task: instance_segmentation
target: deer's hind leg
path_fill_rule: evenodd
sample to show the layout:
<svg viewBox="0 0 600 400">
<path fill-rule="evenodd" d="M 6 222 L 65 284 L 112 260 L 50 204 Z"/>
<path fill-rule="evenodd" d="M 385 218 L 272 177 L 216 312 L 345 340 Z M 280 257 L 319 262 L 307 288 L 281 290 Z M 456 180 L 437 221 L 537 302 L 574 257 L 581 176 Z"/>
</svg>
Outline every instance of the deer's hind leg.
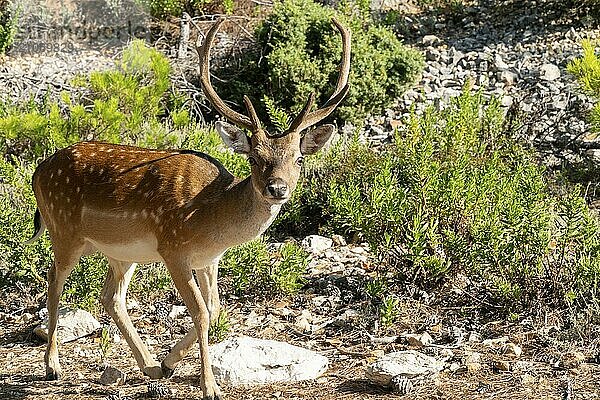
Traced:
<svg viewBox="0 0 600 400">
<path fill-rule="evenodd" d="M 113 319 L 127 342 L 141 371 L 146 375 L 153 379 L 160 379 L 163 375 L 160 366 L 141 339 L 128 314 L 126 307 L 126 299 L 127 289 L 132 278 L 137 264 L 129 262 L 123 262 L 109 258 L 109 269 L 107 277 L 101 293 L 101 300 L 103 305 L 108 313 Z"/>
<path fill-rule="evenodd" d="M 64 245 L 64 241 L 57 241 L 53 239 L 54 262 L 48 272 L 48 294 L 47 298 L 48 320 L 48 342 L 45 355 L 46 375 L 46 380 L 55 380 L 60 379 L 62 371 L 60 366 L 58 350 L 57 329 L 59 303 L 64 287 L 64 283 L 79 260 L 84 248 L 83 242 L 69 246 Z"/>
</svg>

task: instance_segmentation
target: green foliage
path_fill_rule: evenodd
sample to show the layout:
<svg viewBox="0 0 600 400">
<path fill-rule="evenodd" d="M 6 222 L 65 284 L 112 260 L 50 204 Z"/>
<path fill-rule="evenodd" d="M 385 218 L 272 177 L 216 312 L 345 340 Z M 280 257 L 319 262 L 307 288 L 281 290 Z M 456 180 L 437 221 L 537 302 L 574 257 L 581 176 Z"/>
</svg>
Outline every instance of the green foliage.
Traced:
<svg viewBox="0 0 600 400">
<path fill-rule="evenodd" d="M 398 315 L 398 308 L 399 302 L 397 298 L 392 296 L 387 296 L 382 302 L 379 309 L 379 315 L 381 324 L 385 327 L 391 326 L 395 321 Z"/>
<path fill-rule="evenodd" d="M 17 30 L 18 16 L 19 12 L 15 10 L 11 10 L 11 2 L 7 0 L 0 0 L 0 54 L 3 54 L 11 46 L 14 41 Z"/>
<path fill-rule="evenodd" d="M 51 261 L 51 250 L 49 241 L 44 238 L 27 247 L 22 244 L 32 233 L 32 220 L 35 202 L 31 188 L 30 179 L 34 167 L 30 164 L 26 163 L 13 164 L 0 157 L 0 223 L 2 227 L 0 231 L 0 288 L 20 284 L 44 287 L 45 279 L 41 265 L 49 266 Z"/>
<path fill-rule="evenodd" d="M 88 77 L 79 77 L 74 83 L 88 90 L 85 97 L 75 98 L 64 92 L 61 103 L 30 104 L 14 106 L 2 105 L 0 116 L 0 151 L 4 154 L 9 153 L 22 155 L 28 158 L 46 156 L 58 149 L 80 140 L 100 140 L 115 143 L 135 144 L 162 148 L 175 145 L 179 139 L 171 128 L 181 129 L 190 124 L 189 113 L 183 109 L 183 102 L 180 96 L 169 93 L 171 86 L 169 75 L 171 70 L 168 60 L 155 49 L 149 48 L 141 41 L 135 40 L 124 50 L 122 58 L 113 70 L 93 73 Z"/>
<path fill-rule="evenodd" d="M 465 92 L 445 110 L 428 109 L 423 116 L 412 116 L 407 122 L 405 130 L 396 134 L 395 143 L 382 149 L 374 150 L 354 140 L 334 148 L 316 163 L 307 167 L 304 183 L 276 223 L 275 231 L 307 219 L 315 221 L 309 229 L 340 233 L 367 241 L 399 281 L 431 286 L 444 282 L 459 272 L 478 282 L 491 302 L 504 305 L 509 310 L 529 306 L 542 299 L 549 304 L 583 303 L 596 295 L 600 266 L 598 247 L 600 225 L 581 198 L 577 187 L 561 185 L 562 192 L 556 193 L 531 152 L 508 137 L 503 130 L 503 114 L 496 99 L 486 104 L 481 95 Z M 379 292 L 374 283 L 369 291 Z"/>
<path fill-rule="evenodd" d="M 423 59 L 421 54 L 402 45 L 390 29 L 375 24 L 368 15 L 358 12 L 348 3 L 341 3 L 338 12 L 309 0 L 283 0 L 275 3 L 272 14 L 257 28 L 256 37 L 262 51 L 245 53 L 244 59 L 237 65 L 227 67 L 220 73 L 227 76 L 222 83 L 215 82 L 223 96 L 235 100 L 241 104 L 244 93 L 253 98 L 269 97 L 276 107 L 296 112 L 306 103 L 309 93 L 315 92 L 318 104 L 323 104 L 329 97 L 336 84 L 341 53 L 341 40 L 336 28 L 331 25 L 331 18 L 335 16 L 352 30 L 352 61 L 349 81 L 350 89 L 348 96 L 334 114 L 343 120 L 359 121 L 368 113 L 378 111 L 397 97 L 415 80 L 423 67 Z"/>
<path fill-rule="evenodd" d="M 260 292 L 265 293 L 267 289 L 271 292 L 284 293 L 294 293 L 303 284 L 302 275 L 306 269 L 308 260 L 306 252 L 292 242 L 282 244 L 279 249 L 269 251 L 265 239 L 258 239 L 228 250 L 225 254 L 220 266 L 225 276 L 231 276 L 234 293 L 243 294 L 251 292 Z"/>
<path fill-rule="evenodd" d="M 154 17 L 160 19 L 165 19 L 172 16 L 175 17 L 181 17 L 182 13 L 186 12 L 193 16 L 202 14 L 204 7 L 210 3 L 210 0 L 136 0 L 136 3 L 147 10 Z"/>
<path fill-rule="evenodd" d="M 573 60 L 567 65 L 567 70 L 576 77 L 584 91 L 598 99 L 600 96 L 600 60 L 597 55 L 595 50 L 597 45 L 596 41 L 586 39 L 582 41 L 583 55 L 579 58 Z M 592 129 L 596 132 L 600 132 L 600 103 L 596 103 L 590 114 L 590 121 L 592 125 Z"/>
<path fill-rule="evenodd" d="M 209 340 L 211 343 L 215 343 L 223 341 L 226 337 L 229 332 L 231 327 L 229 317 L 227 311 L 222 308 L 216 320 L 212 322 L 209 327 Z"/>
</svg>

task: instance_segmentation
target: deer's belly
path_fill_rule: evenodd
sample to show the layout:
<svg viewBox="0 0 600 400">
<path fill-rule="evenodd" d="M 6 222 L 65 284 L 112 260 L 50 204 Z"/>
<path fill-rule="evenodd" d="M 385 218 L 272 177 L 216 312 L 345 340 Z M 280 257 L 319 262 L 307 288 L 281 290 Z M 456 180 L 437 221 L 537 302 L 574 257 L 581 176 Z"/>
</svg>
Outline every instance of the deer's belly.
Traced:
<svg viewBox="0 0 600 400">
<path fill-rule="evenodd" d="M 85 239 L 98 250 L 108 257 L 121 261 L 125 261 L 143 263 L 161 261 L 163 260 L 157 250 L 157 242 L 156 238 L 152 236 L 141 238 L 135 238 L 135 240 L 120 242 L 107 243 L 88 238 Z"/>
</svg>

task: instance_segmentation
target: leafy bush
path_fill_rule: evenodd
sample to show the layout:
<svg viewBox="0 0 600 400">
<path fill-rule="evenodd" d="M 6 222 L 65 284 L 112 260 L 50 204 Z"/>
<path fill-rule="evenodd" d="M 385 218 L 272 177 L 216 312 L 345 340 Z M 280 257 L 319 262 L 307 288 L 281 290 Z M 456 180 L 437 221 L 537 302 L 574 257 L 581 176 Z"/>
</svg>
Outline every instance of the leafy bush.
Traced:
<svg viewBox="0 0 600 400">
<path fill-rule="evenodd" d="M 341 41 L 336 28 L 332 26 L 331 19 L 334 15 L 352 30 L 352 61 L 349 81 L 350 89 L 348 96 L 333 115 L 345 120 L 360 121 L 367 113 L 379 111 L 402 93 L 416 78 L 423 67 L 423 59 L 420 53 L 402 45 L 393 32 L 387 28 L 375 25 L 369 16 L 354 13 L 350 6 L 342 7 L 337 11 L 308 0 L 283 0 L 275 3 L 272 14 L 257 28 L 256 36 L 261 52 L 247 51 L 238 64 L 226 67 L 219 74 L 225 78 L 219 83 L 215 82 L 223 96 L 242 104 L 242 96 L 246 94 L 258 100 L 266 95 L 278 107 L 297 112 L 306 101 L 310 92 L 314 91 L 320 104 L 327 100 L 336 84 L 341 53 Z"/>
<path fill-rule="evenodd" d="M 11 10 L 11 2 L 7 0 L 0 0 L 0 54 L 2 54 L 11 46 L 14 41 L 17 30 L 18 15 L 18 11 Z"/>
<path fill-rule="evenodd" d="M 264 239 L 258 239 L 228 250 L 221 261 L 221 268 L 225 276 L 231 276 L 234 293 L 243 294 L 252 292 L 259 293 L 273 292 L 286 294 L 293 293 L 302 285 L 302 276 L 305 272 L 308 264 L 308 260 L 306 252 L 292 242 L 286 242 L 277 249 L 269 250 Z"/>
<path fill-rule="evenodd" d="M 210 2 L 210 0 L 137 0 L 136 2 L 150 13 L 154 18 L 164 19 L 171 16 L 177 17 L 181 17 L 183 12 L 187 12 L 191 15 L 196 15 L 201 12 L 204 6 Z"/>
<path fill-rule="evenodd" d="M 421 117 L 414 116 L 408 120 L 405 131 L 396 133 L 395 144 L 376 151 L 356 141 L 339 146 L 308 167 L 303 186 L 276 223 L 275 229 L 283 229 L 299 220 L 313 220 L 310 229 L 341 233 L 368 241 L 401 284 L 408 282 L 428 286 L 445 282 L 457 273 L 464 274 L 491 301 L 513 311 L 536 304 L 541 300 L 553 305 L 582 304 L 596 296 L 600 267 L 600 225 L 579 194 L 579 188 L 561 184 L 561 192 L 557 192 L 530 151 L 509 138 L 503 130 L 503 114 L 496 99 L 486 105 L 481 95 L 466 92 L 443 111 L 430 109 Z"/>
<path fill-rule="evenodd" d="M 579 58 L 572 60 L 567 67 L 567 70 L 577 78 L 584 91 L 598 99 L 600 98 L 600 60 L 595 51 L 597 43 L 587 39 L 582 41 L 583 55 Z M 600 103 L 597 103 L 591 111 L 590 120 L 592 128 L 595 132 L 600 132 Z"/>
</svg>

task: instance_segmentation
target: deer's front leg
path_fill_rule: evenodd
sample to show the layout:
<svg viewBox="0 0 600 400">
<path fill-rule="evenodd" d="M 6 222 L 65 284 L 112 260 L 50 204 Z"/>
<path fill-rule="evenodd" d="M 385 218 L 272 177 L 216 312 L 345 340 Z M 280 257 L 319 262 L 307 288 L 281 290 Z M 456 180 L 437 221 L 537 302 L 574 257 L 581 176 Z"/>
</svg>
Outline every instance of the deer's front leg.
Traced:
<svg viewBox="0 0 600 400">
<path fill-rule="evenodd" d="M 192 269 L 186 263 L 169 261 L 165 260 L 168 269 L 172 277 L 173 281 L 187 308 L 192 318 L 197 335 L 200 349 L 202 379 L 201 384 L 205 400 L 216 400 L 221 399 L 221 393 L 213 375 L 208 348 L 208 330 L 210 321 L 210 317 L 206 302 L 193 276 Z M 186 337 L 189 341 L 195 335 L 190 332 Z"/>
<path fill-rule="evenodd" d="M 57 329 L 59 302 L 64 286 L 66 280 L 72 270 L 78 261 L 81 254 L 81 243 L 77 246 L 60 246 L 53 244 L 53 249 L 55 257 L 55 261 L 48 271 L 48 295 L 47 299 L 48 319 L 48 342 L 45 355 L 46 375 L 46 380 L 56 380 L 60 378 L 62 372 L 59 361 L 58 348 Z M 52 238 L 58 242 L 67 242 L 60 237 L 57 239 Z"/>
<path fill-rule="evenodd" d="M 211 324 L 218 319 L 220 311 L 220 303 L 217 283 L 218 271 L 218 260 L 211 265 L 205 268 L 195 270 L 197 279 L 199 283 L 201 291 L 209 312 Z M 171 377 L 176 366 L 192 348 L 198 337 L 195 328 L 191 328 L 188 332 L 173 348 L 165 358 L 161 364 L 164 377 Z"/>
<path fill-rule="evenodd" d="M 110 266 L 106 280 L 101 293 L 101 300 L 106 310 L 113 319 L 130 347 L 138 365 L 144 374 L 153 379 L 160 379 L 163 375 L 162 371 L 158 363 L 150 353 L 138 334 L 127 312 L 126 305 L 126 295 L 128 286 L 135 270 L 136 264 L 128 262 L 123 262 L 108 258 Z"/>
</svg>

